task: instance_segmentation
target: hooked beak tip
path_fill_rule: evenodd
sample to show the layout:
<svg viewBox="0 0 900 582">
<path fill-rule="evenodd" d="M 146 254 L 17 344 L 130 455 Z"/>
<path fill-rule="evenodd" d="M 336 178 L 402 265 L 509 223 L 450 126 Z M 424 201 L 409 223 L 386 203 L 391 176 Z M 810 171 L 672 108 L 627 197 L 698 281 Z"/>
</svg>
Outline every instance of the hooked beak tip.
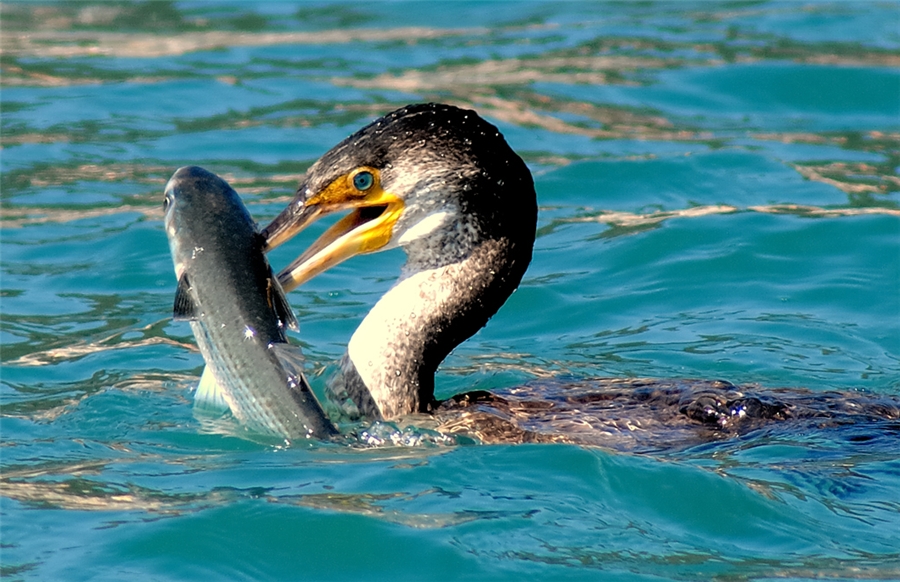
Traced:
<svg viewBox="0 0 900 582">
<path fill-rule="evenodd" d="M 264 251 L 268 252 L 296 235 L 317 218 L 319 212 L 316 207 L 301 206 L 298 208 L 293 205 L 283 211 L 268 225 L 259 232 L 264 241 Z"/>
</svg>

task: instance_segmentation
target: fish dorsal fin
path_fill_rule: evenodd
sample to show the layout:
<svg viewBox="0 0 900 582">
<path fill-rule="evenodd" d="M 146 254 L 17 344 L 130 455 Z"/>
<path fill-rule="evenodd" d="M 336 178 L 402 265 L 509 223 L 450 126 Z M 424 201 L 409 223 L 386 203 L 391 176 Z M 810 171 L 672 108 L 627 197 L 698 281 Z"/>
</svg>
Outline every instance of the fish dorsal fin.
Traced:
<svg viewBox="0 0 900 582">
<path fill-rule="evenodd" d="M 299 331 L 299 324 L 287 299 L 285 291 L 280 283 L 270 270 L 269 277 L 271 303 L 275 313 L 283 327 L 287 327 L 293 331 Z"/>
<path fill-rule="evenodd" d="M 198 307 L 191 293 L 191 287 L 186 273 L 179 278 L 174 302 L 173 317 L 176 320 L 196 320 L 199 314 Z"/>
<path fill-rule="evenodd" d="M 211 412 L 227 412 L 230 408 L 223 390 L 215 378 L 209 366 L 206 366 L 203 371 L 195 395 L 195 408 Z"/>
</svg>

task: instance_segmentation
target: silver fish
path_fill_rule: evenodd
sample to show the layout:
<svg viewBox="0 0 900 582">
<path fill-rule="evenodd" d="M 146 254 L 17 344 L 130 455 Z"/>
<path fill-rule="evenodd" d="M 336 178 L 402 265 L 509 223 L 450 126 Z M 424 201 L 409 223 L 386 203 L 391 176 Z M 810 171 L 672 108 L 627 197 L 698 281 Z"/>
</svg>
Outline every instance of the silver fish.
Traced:
<svg viewBox="0 0 900 582">
<path fill-rule="evenodd" d="M 289 440 L 330 437 L 338 432 L 320 406 L 302 373 L 302 356 L 299 349 L 286 341 L 285 327 L 297 328 L 297 322 L 281 288 L 263 252 L 263 242 L 252 219 L 236 192 L 221 178 L 199 167 L 183 167 L 176 171 L 165 187 L 165 224 L 178 282 L 174 308 L 174 319 L 189 320 L 198 345 L 207 365 L 197 391 L 197 405 L 216 407 L 226 405 L 237 419 L 251 430 Z"/>
</svg>

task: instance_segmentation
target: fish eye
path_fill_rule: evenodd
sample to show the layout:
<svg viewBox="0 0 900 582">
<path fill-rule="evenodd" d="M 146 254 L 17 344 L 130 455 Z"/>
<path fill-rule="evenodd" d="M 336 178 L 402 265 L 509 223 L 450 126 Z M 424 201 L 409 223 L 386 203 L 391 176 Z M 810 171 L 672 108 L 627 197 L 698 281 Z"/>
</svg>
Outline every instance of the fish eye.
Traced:
<svg viewBox="0 0 900 582">
<path fill-rule="evenodd" d="M 365 191 L 371 188 L 374 183 L 374 177 L 371 172 L 364 170 L 357 173 L 353 178 L 353 184 L 356 189 L 360 191 Z"/>
<path fill-rule="evenodd" d="M 164 212 L 167 211 L 172 202 L 173 198 L 172 194 L 170 190 L 166 190 L 165 192 L 163 204 L 163 208 Z"/>
</svg>

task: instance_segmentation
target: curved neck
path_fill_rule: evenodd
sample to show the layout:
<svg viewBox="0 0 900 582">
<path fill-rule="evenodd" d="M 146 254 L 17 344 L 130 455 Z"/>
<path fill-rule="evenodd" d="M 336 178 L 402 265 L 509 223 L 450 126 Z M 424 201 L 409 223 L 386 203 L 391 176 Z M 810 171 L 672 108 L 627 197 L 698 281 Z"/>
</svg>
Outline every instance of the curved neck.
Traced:
<svg viewBox="0 0 900 582">
<path fill-rule="evenodd" d="M 507 239 L 482 241 L 465 259 L 438 267 L 409 272 L 375 304 L 351 338 L 343 364 L 343 395 L 353 401 L 362 416 L 372 419 L 391 419 L 408 413 L 429 411 L 434 401 L 434 375 L 438 366 L 453 349 L 485 325 L 518 285 L 531 257 L 531 244 L 523 251 Z"/>
</svg>

